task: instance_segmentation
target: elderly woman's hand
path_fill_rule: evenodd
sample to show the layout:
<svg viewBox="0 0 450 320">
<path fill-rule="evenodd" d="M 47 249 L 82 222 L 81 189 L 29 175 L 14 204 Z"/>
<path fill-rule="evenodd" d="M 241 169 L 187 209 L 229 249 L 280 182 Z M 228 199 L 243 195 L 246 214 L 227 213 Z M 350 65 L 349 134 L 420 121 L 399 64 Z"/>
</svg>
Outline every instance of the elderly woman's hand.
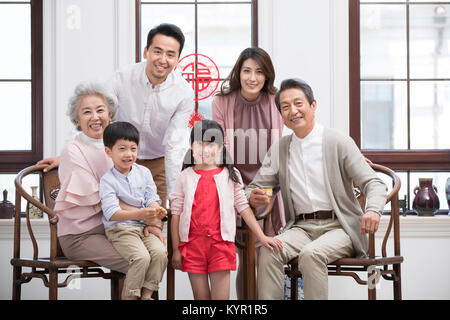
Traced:
<svg viewBox="0 0 450 320">
<path fill-rule="evenodd" d="M 42 171 L 47 172 L 53 169 L 54 168 L 58 167 L 60 162 L 60 158 L 59 157 L 55 157 L 53 158 L 48 158 L 41 160 L 37 162 L 37 165 L 42 165 L 47 164 L 48 166 Z"/>
<path fill-rule="evenodd" d="M 151 225 L 147 225 L 144 229 L 144 235 L 145 237 L 149 237 L 150 233 L 151 233 L 158 237 L 165 246 L 166 242 L 162 231 L 162 227 L 160 228 L 156 226 Z"/>
</svg>

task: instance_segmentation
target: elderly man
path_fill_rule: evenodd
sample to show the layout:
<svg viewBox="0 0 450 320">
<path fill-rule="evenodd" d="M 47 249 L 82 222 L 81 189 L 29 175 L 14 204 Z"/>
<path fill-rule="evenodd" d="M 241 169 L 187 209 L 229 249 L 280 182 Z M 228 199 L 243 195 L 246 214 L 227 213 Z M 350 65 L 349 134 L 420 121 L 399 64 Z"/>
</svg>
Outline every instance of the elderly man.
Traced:
<svg viewBox="0 0 450 320">
<path fill-rule="evenodd" d="M 289 79 L 282 82 L 280 89 L 275 98 L 277 106 L 287 127 L 293 130 L 293 135 L 285 136 L 271 147 L 258 173 L 246 190 L 251 205 L 255 208 L 266 204 L 270 201 L 261 188 L 273 188 L 280 185 L 285 210 L 286 226 L 277 237 L 283 242 L 283 250 L 279 252 L 261 248 L 258 270 L 258 290 L 260 299 L 283 299 L 283 283 L 284 265 L 293 258 L 298 257 L 303 279 L 305 299 L 328 299 L 328 284 L 327 263 L 343 257 L 366 255 L 367 233 L 377 230 L 386 198 L 387 188 L 370 167 L 351 138 L 331 129 L 325 128 L 315 121 L 315 112 L 318 105 L 308 84 L 298 79 Z M 364 214 L 353 192 L 353 181 L 359 186 L 368 198 Z"/>
</svg>

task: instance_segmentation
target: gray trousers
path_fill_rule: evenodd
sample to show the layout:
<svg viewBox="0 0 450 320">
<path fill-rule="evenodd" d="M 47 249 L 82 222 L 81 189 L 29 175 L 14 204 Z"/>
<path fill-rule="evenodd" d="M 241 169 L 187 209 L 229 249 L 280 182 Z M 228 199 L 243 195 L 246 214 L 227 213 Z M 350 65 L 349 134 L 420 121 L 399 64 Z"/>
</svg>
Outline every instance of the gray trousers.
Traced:
<svg viewBox="0 0 450 320">
<path fill-rule="evenodd" d="M 299 265 L 302 275 L 305 299 L 328 299 L 328 275 L 327 264 L 340 258 L 352 256 L 354 253 L 353 246 L 350 238 L 340 225 L 338 219 L 310 219 L 297 221 L 292 227 L 276 237 L 282 241 L 283 245 L 283 250 L 279 252 L 271 250 L 261 246 L 258 267 L 258 293 L 259 299 L 270 300 L 279 300 L 283 299 L 284 286 L 284 267 L 288 262 L 296 257 L 299 257 Z"/>
</svg>

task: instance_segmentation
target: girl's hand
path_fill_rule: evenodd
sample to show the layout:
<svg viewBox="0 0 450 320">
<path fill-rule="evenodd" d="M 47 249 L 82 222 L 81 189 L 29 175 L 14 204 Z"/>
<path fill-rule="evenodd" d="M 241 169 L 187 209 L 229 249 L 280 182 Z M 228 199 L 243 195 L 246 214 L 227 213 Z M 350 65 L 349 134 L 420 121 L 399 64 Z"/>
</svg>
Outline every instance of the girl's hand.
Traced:
<svg viewBox="0 0 450 320">
<path fill-rule="evenodd" d="M 274 247 L 277 251 L 277 252 L 281 251 L 283 248 L 282 243 L 279 239 L 272 237 L 265 236 L 263 239 L 260 239 L 261 243 L 266 247 L 272 251 L 274 250 Z"/>
<path fill-rule="evenodd" d="M 182 261 L 182 257 L 180 251 L 178 249 L 174 249 L 172 257 L 172 265 L 174 269 L 178 269 L 179 270 L 181 269 Z"/>
</svg>

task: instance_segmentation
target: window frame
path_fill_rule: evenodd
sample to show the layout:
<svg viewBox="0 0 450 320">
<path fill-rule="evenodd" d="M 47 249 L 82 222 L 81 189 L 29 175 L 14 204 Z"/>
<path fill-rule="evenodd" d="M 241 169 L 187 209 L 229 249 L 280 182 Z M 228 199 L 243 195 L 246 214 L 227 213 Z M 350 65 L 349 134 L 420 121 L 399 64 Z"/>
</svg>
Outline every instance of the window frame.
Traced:
<svg viewBox="0 0 450 320">
<path fill-rule="evenodd" d="M 349 0 L 349 102 L 350 100 L 349 113 L 350 135 L 354 140 L 358 147 L 361 148 L 361 87 L 360 64 L 361 59 L 360 52 L 360 0 Z M 394 170 L 403 171 L 450 171 L 450 149 L 439 150 L 435 149 L 427 150 L 361 150 L 363 154 L 373 162 L 386 166 Z M 409 89 L 408 90 L 408 105 L 410 104 Z M 410 126 L 408 120 L 408 133 L 410 132 Z M 408 69 L 409 67 L 409 54 L 408 56 Z M 408 106 L 408 119 L 410 116 Z M 409 39 L 406 44 L 409 45 Z"/>
<path fill-rule="evenodd" d="M 0 151 L 0 172 L 5 173 L 14 173 L 19 171 L 26 167 L 34 164 L 38 161 L 42 159 L 43 155 L 43 0 L 30 0 L 31 28 L 31 113 L 32 111 L 31 120 L 32 121 L 31 132 L 32 136 L 31 151 Z M 23 80 L 17 79 L 5 79 L 1 82 L 23 82 Z M 9 3 L 14 5 L 14 0 Z M 23 4 L 18 1 L 17 4 Z"/>
<path fill-rule="evenodd" d="M 136 62 L 140 62 L 142 57 L 143 52 L 141 52 L 141 0 L 135 0 L 135 9 L 136 7 L 135 15 L 135 19 L 136 23 L 135 28 L 135 42 L 136 46 L 135 51 L 136 51 L 135 60 Z M 251 2 L 252 8 L 252 31 L 251 29 L 252 39 L 251 44 L 254 48 L 258 46 L 258 0 L 248 0 L 245 2 Z M 241 4 L 238 2 L 216 1 L 202 2 L 198 2 L 197 0 L 193 0 L 195 6 L 203 4 Z M 196 31 L 197 29 L 197 12 L 196 14 Z M 197 41 L 196 41 L 196 52 L 198 48 Z M 169 4 L 178 4 L 176 3 L 166 3 Z M 152 3 L 153 1 L 147 1 Z M 154 1 L 155 3 L 159 1 Z"/>
</svg>

